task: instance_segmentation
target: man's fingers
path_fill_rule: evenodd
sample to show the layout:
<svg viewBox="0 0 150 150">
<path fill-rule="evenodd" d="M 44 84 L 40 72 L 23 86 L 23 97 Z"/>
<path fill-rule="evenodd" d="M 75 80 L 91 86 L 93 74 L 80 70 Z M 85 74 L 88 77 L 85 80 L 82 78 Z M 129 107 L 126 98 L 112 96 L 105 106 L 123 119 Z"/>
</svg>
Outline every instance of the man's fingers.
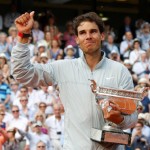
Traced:
<svg viewBox="0 0 150 150">
<path fill-rule="evenodd" d="M 30 16 L 29 13 L 24 13 L 26 14 L 23 14 L 15 20 L 15 23 L 21 24 L 25 25 L 23 24 L 27 24 L 25 23 L 29 20 Z"/>
<path fill-rule="evenodd" d="M 111 106 L 113 110 L 118 111 L 120 110 L 120 107 L 117 105 L 113 103 L 108 104 Z"/>
<path fill-rule="evenodd" d="M 30 13 L 30 17 L 33 18 L 34 17 L 34 13 L 36 12 L 33 11 Z"/>
</svg>

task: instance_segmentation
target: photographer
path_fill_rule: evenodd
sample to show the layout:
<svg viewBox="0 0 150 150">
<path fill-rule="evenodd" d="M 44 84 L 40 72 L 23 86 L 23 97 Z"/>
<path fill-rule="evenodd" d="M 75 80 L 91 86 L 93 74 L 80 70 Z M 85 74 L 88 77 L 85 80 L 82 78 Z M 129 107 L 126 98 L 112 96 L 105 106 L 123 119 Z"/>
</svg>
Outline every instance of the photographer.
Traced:
<svg viewBox="0 0 150 150">
<path fill-rule="evenodd" d="M 148 139 L 143 135 L 142 130 L 143 126 L 144 126 L 143 122 L 140 121 L 139 120 L 135 126 L 135 132 L 132 136 L 131 141 L 131 145 L 132 149 L 140 148 L 142 150 L 148 150 Z"/>
</svg>

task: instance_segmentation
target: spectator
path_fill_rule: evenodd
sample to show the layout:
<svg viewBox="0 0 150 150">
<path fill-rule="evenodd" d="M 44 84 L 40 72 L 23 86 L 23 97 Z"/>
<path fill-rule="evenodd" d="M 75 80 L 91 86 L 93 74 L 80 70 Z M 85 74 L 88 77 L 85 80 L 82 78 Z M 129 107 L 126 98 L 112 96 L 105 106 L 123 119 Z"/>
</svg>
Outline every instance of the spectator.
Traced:
<svg viewBox="0 0 150 150">
<path fill-rule="evenodd" d="M 147 55 L 144 51 L 140 56 L 140 61 L 135 63 L 133 66 L 132 71 L 133 69 L 133 73 L 134 71 L 137 75 L 139 79 L 140 78 L 144 77 L 149 78 L 150 68 L 150 63 L 148 62 Z"/>
<path fill-rule="evenodd" d="M 55 23 L 55 18 L 54 14 L 50 13 L 48 17 L 48 21 L 46 26 L 44 28 L 45 33 L 46 31 L 50 31 L 51 30 L 50 27 L 54 27 L 53 28 L 55 31 L 57 27 L 55 24 L 56 22 Z"/>
<path fill-rule="evenodd" d="M 133 135 L 132 134 L 131 145 L 132 149 L 139 148 L 142 150 L 148 150 L 148 141 L 146 137 L 144 135 L 142 131 L 142 129 L 144 125 L 142 122 L 138 121 L 134 129 L 135 129 L 135 131 Z"/>
<path fill-rule="evenodd" d="M 137 110 L 138 114 L 142 113 L 144 108 L 144 107 L 141 102 L 140 100 L 137 106 Z"/>
<path fill-rule="evenodd" d="M 33 113 L 32 108 L 30 108 L 26 105 L 28 105 L 28 97 L 23 96 L 21 97 L 20 98 L 20 102 L 21 106 L 20 111 L 20 116 L 27 118 L 29 120 L 33 121 L 34 119 L 34 111 Z"/>
<path fill-rule="evenodd" d="M 64 50 L 64 52 L 66 56 L 65 55 L 64 59 L 74 59 L 75 57 L 74 56 L 76 52 L 76 50 L 72 45 L 68 45 Z"/>
<path fill-rule="evenodd" d="M 6 124 L 7 126 L 8 123 L 13 117 L 11 113 L 6 111 L 6 109 L 4 103 L 0 102 L 0 110 L 4 112 L 5 115 L 4 116 L 3 122 L 7 123 Z"/>
<path fill-rule="evenodd" d="M 28 41 L 29 45 L 28 46 L 30 50 L 30 58 L 32 59 L 34 56 L 36 52 L 35 47 L 36 47 L 34 43 L 33 42 L 33 37 L 32 34 Z"/>
<path fill-rule="evenodd" d="M 113 51 L 115 51 L 119 53 L 118 47 L 114 44 L 114 36 L 112 34 L 108 34 L 108 36 L 105 43 L 103 45 L 102 50 L 106 53 L 106 57 L 109 57 L 109 54 Z"/>
<path fill-rule="evenodd" d="M 17 39 L 17 30 L 15 26 L 11 26 L 8 31 L 9 35 L 7 39 L 7 41 L 12 47 L 16 45 Z"/>
<path fill-rule="evenodd" d="M 64 58 L 65 57 L 61 54 L 59 54 L 57 55 L 55 60 L 63 60 Z"/>
<path fill-rule="evenodd" d="M 29 132 L 25 133 L 27 137 L 30 141 L 30 149 L 32 150 L 36 150 L 37 143 L 40 141 L 43 141 L 46 145 L 46 150 L 49 150 L 50 148 L 50 140 L 48 136 L 48 135 L 42 133 L 41 128 L 42 124 L 39 122 L 37 122 L 33 124 L 34 132 Z"/>
<path fill-rule="evenodd" d="M 129 59 L 125 59 L 123 63 L 127 68 L 132 76 L 133 81 L 134 85 L 135 86 L 136 86 L 138 81 L 138 77 L 137 74 L 133 72 L 132 68 L 132 64 L 131 64 Z"/>
<path fill-rule="evenodd" d="M 6 131 L 0 127 L 0 150 L 2 150 L 2 145 L 7 141 L 8 137 Z"/>
<path fill-rule="evenodd" d="M 33 42 L 36 43 L 39 41 L 44 39 L 44 32 L 40 30 L 39 26 L 39 22 L 38 21 L 34 21 L 32 32 L 33 38 Z"/>
<path fill-rule="evenodd" d="M 23 144 L 24 140 L 24 134 L 21 133 L 19 129 L 11 127 L 9 127 L 5 130 L 7 130 L 7 134 L 8 140 L 5 142 L 4 147 L 5 150 L 24 150 L 24 142 Z M 15 136 L 16 132 L 17 132 L 22 136 L 20 138 L 16 139 Z"/>
<path fill-rule="evenodd" d="M 123 24 L 121 25 L 120 26 L 118 38 L 118 42 L 120 42 L 126 38 L 125 36 L 126 32 L 130 32 L 133 36 L 134 38 L 135 36 L 135 28 L 133 24 L 132 25 L 132 20 L 130 16 L 125 16 L 124 21 L 123 19 Z"/>
<path fill-rule="evenodd" d="M 46 103 L 46 107 L 47 106 L 45 111 L 46 115 L 50 115 L 53 114 L 53 105 L 56 103 L 55 98 L 52 94 L 49 93 L 48 88 L 47 86 L 41 86 L 41 90 L 39 90 L 38 95 L 39 101 L 39 105 L 41 101 L 42 102 Z"/>
<path fill-rule="evenodd" d="M 137 19 L 135 23 L 136 31 L 135 29 L 136 37 L 137 38 L 139 38 L 140 37 L 142 33 L 141 28 L 142 25 L 145 21 L 142 19 L 138 19 L 138 21 Z"/>
<path fill-rule="evenodd" d="M 12 107 L 12 111 L 11 109 L 13 115 L 13 119 L 9 120 L 8 125 L 8 127 L 16 128 L 21 130 L 26 131 L 27 130 L 28 120 L 24 117 L 20 116 L 19 107 L 15 105 L 13 105 Z M 17 132 L 15 135 L 16 140 L 17 139 L 20 138 L 20 134 Z"/>
<path fill-rule="evenodd" d="M 128 31 L 129 32 L 125 32 L 125 38 L 120 44 L 120 54 L 122 55 L 123 61 L 125 59 L 129 59 L 130 52 L 132 51 L 133 37 L 132 33 Z"/>
<path fill-rule="evenodd" d="M 143 51 L 140 47 L 140 41 L 138 39 L 134 39 L 133 44 L 133 51 L 131 51 L 130 55 L 129 53 L 129 58 L 130 62 L 132 65 L 135 64 L 135 63 L 140 61 L 140 56 L 142 52 L 143 54 Z"/>
<path fill-rule="evenodd" d="M 50 49 L 51 49 L 52 39 L 51 32 L 50 31 L 46 31 L 45 34 L 44 40 L 45 40 L 47 44 L 47 48 Z"/>
<path fill-rule="evenodd" d="M 77 45 L 75 40 L 75 36 L 73 28 L 73 23 L 70 21 L 69 20 L 66 24 L 66 31 L 64 33 L 63 39 L 65 42 L 65 47 L 69 45 L 72 45 L 74 47 L 78 46 Z"/>
<path fill-rule="evenodd" d="M 38 42 L 37 45 L 37 50 L 35 51 L 36 55 L 33 59 L 34 61 L 32 62 L 36 63 L 39 63 L 40 61 L 40 55 L 43 53 L 48 53 L 47 46 L 47 42 L 44 40 L 42 40 Z"/>
<path fill-rule="evenodd" d="M 52 42 L 50 51 L 50 55 L 53 60 L 56 60 L 57 55 L 59 54 L 63 55 L 63 51 L 60 47 L 58 40 L 53 39 Z"/>
<path fill-rule="evenodd" d="M 4 111 L 0 109 L 0 127 L 5 130 L 6 127 L 6 123 L 4 121 L 5 111 Z"/>
<path fill-rule="evenodd" d="M 5 54 L 3 53 L 1 53 L 0 56 L 0 70 L 2 70 L 4 79 L 2 80 L 9 84 L 10 82 L 10 66 L 9 66 L 7 58 Z"/>
<path fill-rule="evenodd" d="M 38 94 L 38 89 L 34 89 L 33 87 L 28 87 L 28 101 L 29 99 L 28 103 L 28 107 L 32 109 L 34 112 L 36 108 L 37 110 L 37 106 Z"/>
<path fill-rule="evenodd" d="M 45 102 L 40 102 L 38 106 L 39 106 L 39 109 L 44 115 L 46 110 L 47 104 Z"/>
<path fill-rule="evenodd" d="M 15 82 L 17 81 L 12 81 L 10 84 L 11 91 L 10 100 L 11 105 L 12 105 L 14 101 L 18 98 L 20 92 L 19 91 L 19 83 Z"/>
<path fill-rule="evenodd" d="M 141 101 L 142 105 L 144 106 L 143 113 L 147 113 L 146 112 L 150 113 L 150 99 L 148 97 L 148 89 L 146 92 L 145 90 L 144 97 Z M 142 79 L 139 79 L 138 84 L 142 90 L 143 87 L 150 87 L 149 82 L 146 78 L 141 78 Z"/>
<path fill-rule="evenodd" d="M 113 29 L 110 24 L 109 21 L 105 21 L 104 24 L 104 29 L 105 37 L 104 44 L 105 42 L 108 38 L 109 35 L 112 35 L 113 36 L 113 40 L 114 40 L 116 36 L 113 30 Z"/>
<path fill-rule="evenodd" d="M 48 56 L 46 52 L 42 52 L 44 53 L 41 53 L 39 63 L 43 64 L 47 64 L 49 61 L 49 60 Z"/>
<path fill-rule="evenodd" d="M 0 32 L 0 53 L 4 53 L 5 54 L 7 59 L 9 60 L 10 58 L 11 53 L 12 45 L 7 42 L 7 34 L 4 32 Z"/>
<path fill-rule="evenodd" d="M 45 113 L 41 112 L 43 111 L 38 111 L 35 115 L 35 120 L 34 118 L 35 122 L 40 122 L 41 124 L 41 132 L 45 134 L 48 134 L 48 128 L 45 123 L 45 119 L 46 119 Z"/>
<path fill-rule="evenodd" d="M 0 69 L 0 98 L 1 102 L 3 102 L 4 103 L 6 108 L 9 109 L 10 107 L 10 95 L 11 93 L 9 85 L 4 82 L 3 81 L 4 75 L 3 77 L 3 73 Z"/>
<path fill-rule="evenodd" d="M 141 42 L 141 48 L 146 51 L 150 48 L 150 24 L 148 22 L 144 22 L 141 26 L 142 33 L 140 37 L 139 38 Z"/>
<path fill-rule="evenodd" d="M 7 13 L 4 17 L 4 26 L 7 28 L 12 27 L 10 26 L 14 25 L 14 20 L 20 15 L 17 11 L 17 5 L 13 4 L 10 5 L 11 8 L 9 10 L 11 11 Z"/>
<path fill-rule="evenodd" d="M 110 59 L 114 61 L 120 62 L 121 63 L 120 55 L 118 51 L 114 50 L 112 50 L 109 56 Z"/>
<path fill-rule="evenodd" d="M 20 97 L 28 97 L 28 88 L 26 86 L 22 86 L 19 91 L 19 93 L 17 97 L 13 102 L 13 105 L 17 105 L 20 109 L 21 108 L 20 99 Z"/>
<path fill-rule="evenodd" d="M 46 145 L 43 141 L 40 141 L 37 143 L 36 150 L 46 150 Z"/>
<path fill-rule="evenodd" d="M 54 115 L 46 119 L 46 125 L 48 126 L 49 130 L 49 136 L 51 140 L 51 145 L 54 150 L 62 150 L 61 139 L 63 135 L 64 129 L 63 130 L 64 126 L 64 120 L 62 116 L 61 117 L 60 109 L 59 105 L 55 104 L 57 105 L 54 105 Z"/>
</svg>

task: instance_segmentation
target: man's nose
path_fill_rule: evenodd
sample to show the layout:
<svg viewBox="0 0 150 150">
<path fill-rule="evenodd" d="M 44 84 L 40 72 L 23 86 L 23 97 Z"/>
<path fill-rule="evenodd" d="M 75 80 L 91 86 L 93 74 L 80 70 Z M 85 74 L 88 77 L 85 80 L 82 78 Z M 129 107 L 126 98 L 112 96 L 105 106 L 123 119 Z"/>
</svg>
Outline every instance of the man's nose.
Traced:
<svg viewBox="0 0 150 150">
<path fill-rule="evenodd" d="M 92 37 L 92 34 L 88 32 L 86 35 L 87 40 L 88 39 Z"/>
</svg>

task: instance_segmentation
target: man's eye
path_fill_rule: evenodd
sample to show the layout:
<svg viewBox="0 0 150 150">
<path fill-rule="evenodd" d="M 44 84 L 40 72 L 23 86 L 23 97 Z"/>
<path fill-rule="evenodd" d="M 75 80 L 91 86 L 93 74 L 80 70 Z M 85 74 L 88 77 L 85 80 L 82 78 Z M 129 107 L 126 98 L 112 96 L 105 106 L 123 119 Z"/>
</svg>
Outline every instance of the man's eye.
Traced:
<svg viewBox="0 0 150 150">
<path fill-rule="evenodd" d="M 97 33 L 97 30 L 92 30 L 91 33 Z"/>
<path fill-rule="evenodd" d="M 85 32 L 79 32 L 80 36 L 81 35 L 85 34 Z"/>
</svg>

